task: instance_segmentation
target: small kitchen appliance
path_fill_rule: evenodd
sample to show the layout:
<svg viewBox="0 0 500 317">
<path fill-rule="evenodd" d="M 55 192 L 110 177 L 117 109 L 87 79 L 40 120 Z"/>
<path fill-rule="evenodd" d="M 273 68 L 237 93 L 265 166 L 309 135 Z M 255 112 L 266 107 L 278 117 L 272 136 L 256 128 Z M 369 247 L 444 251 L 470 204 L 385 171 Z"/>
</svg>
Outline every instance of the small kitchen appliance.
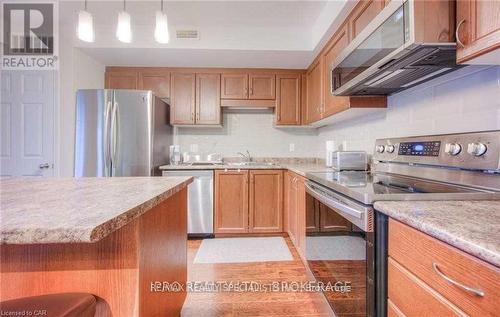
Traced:
<svg viewBox="0 0 500 317">
<path fill-rule="evenodd" d="M 331 155 L 332 159 L 332 163 L 331 167 L 336 170 L 339 171 L 353 170 L 354 171 L 366 171 L 368 167 L 368 157 L 366 152 L 362 151 L 334 151 Z"/>
</svg>

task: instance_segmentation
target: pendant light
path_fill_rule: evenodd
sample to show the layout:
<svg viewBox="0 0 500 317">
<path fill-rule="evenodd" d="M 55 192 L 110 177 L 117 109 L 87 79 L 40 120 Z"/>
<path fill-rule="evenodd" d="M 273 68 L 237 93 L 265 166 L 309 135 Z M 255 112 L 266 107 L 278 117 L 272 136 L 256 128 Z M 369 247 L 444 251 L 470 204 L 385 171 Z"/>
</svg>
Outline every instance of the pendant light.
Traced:
<svg viewBox="0 0 500 317">
<path fill-rule="evenodd" d="M 78 13 L 78 18 L 77 35 L 80 40 L 87 42 L 94 42 L 95 38 L 93 23 L 93 18 L 91 14 L 87 10 L 87 0 L 84 0 L 84 10 L 80 10 Z"/>
<path fill-rule="evenodd" d="M 156 11 L 156 23 L 154 35 L 155 39 L 158 43 L 165 44 L 169 42 L 169 37 L 168 22 L 167 15 L 164 11 L 163 0 L 159 0 L 161 1 L 161 9 L 160 11 Z"/>
<path fill-rule="evenodd" d="M 119 41 L 126 43 L 131 43 L 132 38 L 131 23 L 131 19 L 130 14 L 126 12 L 126 4 L 125 0 L 123 2 L 123 11 L 119 12 L 118 17 L 118 21 L 116 35 Z"/>
</svg>

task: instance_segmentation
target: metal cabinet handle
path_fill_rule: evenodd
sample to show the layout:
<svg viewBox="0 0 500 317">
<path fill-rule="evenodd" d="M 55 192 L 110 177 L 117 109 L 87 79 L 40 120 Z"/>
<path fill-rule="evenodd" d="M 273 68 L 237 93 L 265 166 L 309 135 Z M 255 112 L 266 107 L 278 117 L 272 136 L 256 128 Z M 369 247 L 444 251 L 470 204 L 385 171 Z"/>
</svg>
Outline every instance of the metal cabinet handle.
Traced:
<svg viewBox="0 0 500 317">
<path fill-rule="evenodd" d="M 458 43 L 460 47 L 465 47 L 465 44 L 460 40 L 459 36 L 459 32 L 460 28 L 462 25 L 466 20 L 464 19 L 462 19 L 457 25 L 455 33 L 457 43 Z"/>
<path fill-rule="evenodd" d="M 51 166 L 50 165 L 49 163 L 42 163 L 44 164 L 40 164 L 39 167 L 41 169 L 47 169 Z"/>
<path fill-rule="evenodd" d="M 433 262 L 433 268 L 435 273 L 448 282 L 476 296 L 482 297 L 486 294 L 482 290 L 470 287 L 463 284 L 454 280 L 447 276 L 440 270 L 438 264 Z"/>
</svg>

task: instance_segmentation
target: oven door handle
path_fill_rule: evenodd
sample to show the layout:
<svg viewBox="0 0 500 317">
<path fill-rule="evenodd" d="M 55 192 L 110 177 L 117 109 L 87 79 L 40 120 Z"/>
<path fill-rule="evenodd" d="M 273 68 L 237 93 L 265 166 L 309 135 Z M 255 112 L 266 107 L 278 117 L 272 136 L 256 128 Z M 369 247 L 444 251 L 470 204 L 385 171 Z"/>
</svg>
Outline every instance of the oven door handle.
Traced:
<svg viewBox="0 0 500 317">
<path fill-rule="evenodd" d="M 307 192 L 313 196 L 313 197 L 338 210 L 356 218 L 361 219 L 364 213 L 356 209 L 346 205 L 336 200 L 329 197 L 324 196 L 323 194 L 317 191 L 312 187 L 308 184 L 306 183 L 305 185 Z"/>
</svg>

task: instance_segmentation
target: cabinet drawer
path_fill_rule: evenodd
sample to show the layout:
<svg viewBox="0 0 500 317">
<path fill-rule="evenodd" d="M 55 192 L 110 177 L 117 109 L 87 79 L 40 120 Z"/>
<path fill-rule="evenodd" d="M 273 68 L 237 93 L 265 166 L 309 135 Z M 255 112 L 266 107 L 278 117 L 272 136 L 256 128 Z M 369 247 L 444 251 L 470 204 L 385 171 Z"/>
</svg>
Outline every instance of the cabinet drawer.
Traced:
<svg viewBox="0 0 500 317">
<path fill-rule="evenodd" d="M 390 218 L 389 225 L 389 256 L 395 260 L 416 276 L 466 313 L 477 316 L 497 315 L 498 299 L 500 295 L 500 269 L 463 252 L 438 240 Z M 469 287 L 482 291 L 484 296 L 476 295 L 446 280 L 444 276 Z"/>
<path fill-rule="evenodd" d="M 388 265 L 388 296 L 391 303 L 398 308 L 401 313 L 405 316 L 465 316 L 465 314 L 435 291 L 412 274 L 391 258 L 389 258 Z M 399 316 L 397 313 L 395 316 Z"/>
</svg>

